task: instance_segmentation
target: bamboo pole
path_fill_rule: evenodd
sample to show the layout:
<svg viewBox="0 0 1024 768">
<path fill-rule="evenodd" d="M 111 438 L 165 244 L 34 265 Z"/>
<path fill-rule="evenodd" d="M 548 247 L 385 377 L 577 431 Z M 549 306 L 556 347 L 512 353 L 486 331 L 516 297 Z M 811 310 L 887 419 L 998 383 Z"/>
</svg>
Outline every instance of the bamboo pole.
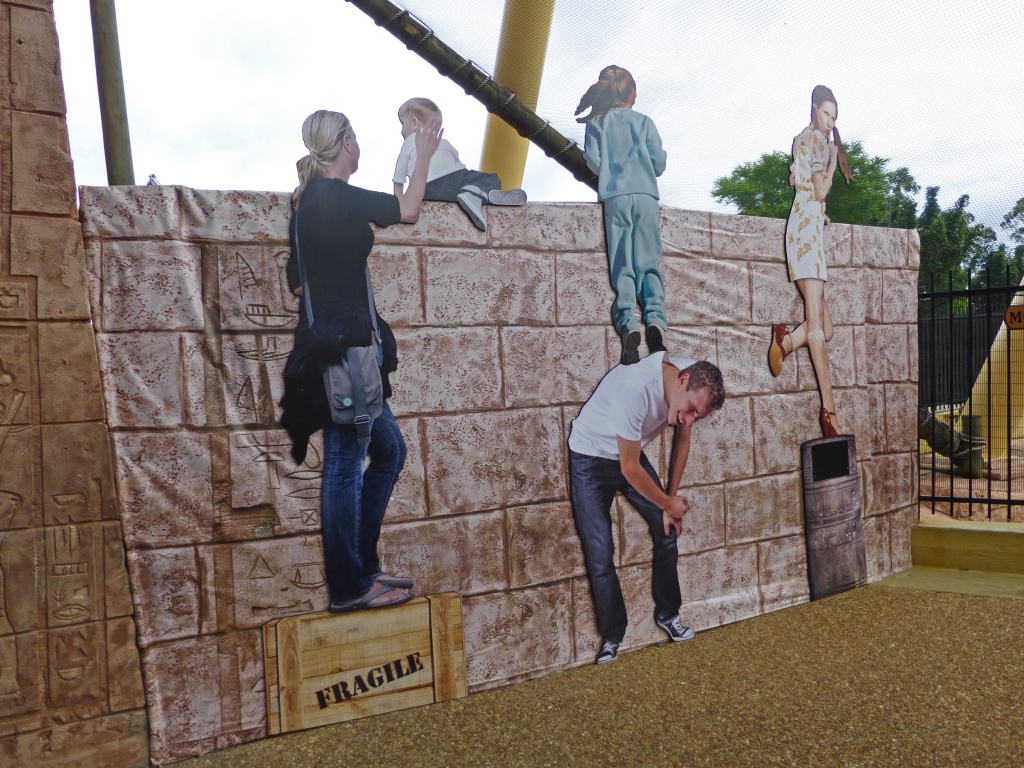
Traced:
<svg viewBox="0 0 1024 768">
<path fill-rule="evenodd" d="M 469 95 L 481 102 L 489 112 L 500 118 L 570 172 L 578 180 L 596 190 L 597 178 L 586 165 L 582 152 L 577 144 L 562 135 L 522 102 L 515 94 L 495 81 L 493 77 L 473 62 L 464 58 L 437 38 L 429 27 L 406 10 L 401 9 L 389 0 L 347 0 L 404 43 L 408 49 L 416 53 L 437 69 L 439 73 L 456 83 Z"/>
<path fill-rule="evenodd" d="M 135 184 L 122 70 L 120 56 L 114 0 L 90 0 L 93 39 L 103 138 L 108 182 L 110 186 Z"/>
</svg>

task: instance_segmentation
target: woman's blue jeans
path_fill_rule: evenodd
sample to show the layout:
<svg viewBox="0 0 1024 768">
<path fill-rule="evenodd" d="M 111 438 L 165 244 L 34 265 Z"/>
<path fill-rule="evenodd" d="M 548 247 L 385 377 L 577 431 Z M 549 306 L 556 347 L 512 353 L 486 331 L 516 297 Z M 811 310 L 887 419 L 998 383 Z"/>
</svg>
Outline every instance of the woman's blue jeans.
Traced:
<svg viewBox="0 0 1024 768">
<path fill-rule="evenodd" d="M 629 502 L 645 519 L 653 542 L 652 587 L 656 619 L 665 620 L 677 616 L 682 601 L 677 571 L 678 552 L 676 536 L 664 534 L 662 510 L 632 487 L 622 474 L 619 461 L 580 454 L 569 449 L 569 463 L 573 517 L 583 546 L 586 566 L 591 585 L 597 621 L 603 640 L 621 644 L 627 627 L 626 607 L 614 563 L 614 549 L 610 511 L 616 492 L 621 491 Z M 641 451 L 640 465 L 661 488 L 660 480 L 646 456 Z"/>
<path fill-rule="evenodd" d="M 324 427 L 324 468 L 321 505 L 321 520 L 326 575 L 332 602 L 344 602 L 360 596 L 369 590 L 375 574 L 380 570 L 377 548 L 383 518 L 395 484 L 406 459 L 405 441 L 388 405 L 385 401 L 381 415 L 372 421 L 370 444 L 363 446 L 359 445 L 355 426 L 330 423 Z M 366 455 L 371 461 L 364 471 Z"/>
</svg>

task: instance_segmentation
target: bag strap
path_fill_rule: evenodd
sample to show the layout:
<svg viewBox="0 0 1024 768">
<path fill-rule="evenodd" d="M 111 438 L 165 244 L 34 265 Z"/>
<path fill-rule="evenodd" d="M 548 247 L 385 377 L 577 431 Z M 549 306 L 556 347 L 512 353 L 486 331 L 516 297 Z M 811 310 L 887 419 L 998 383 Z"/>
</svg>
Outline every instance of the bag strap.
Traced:
<svg viewBox="0 0 1024 768">
<path fill-rule="evenodd" d="M 362 374 L 362 367 L 359 355 L 359 348 L 349 347 L 346 351 L 349 372 L 352 383 L 353 399 L 353 405 L 355 413 L 354 421 L 357 431 L 357 437 L 359 445 L 364 445 L 370 442 L 372 422 L 369 415 L 366 400 L 365 386 Z"/>
<path fill-rule="evenodd" d="M 295 255 L 299 265 L 301 283 L 302 283 L 303 294 L 309 326 L 311 331 L 314 322 L 309 288 L 299 246 L 298 209 L 296 209 L 294 214 L 295 228 L 294 245 L 295 251 Z"/>
<path fill-rule="evenodd" d="M 356 427 L 358 443 L 364 445 L 369 443 L 372 423 L 369 416 L 362 370 L 356 347 L 348 347 L 345 352 L 353 388 L 353 406 L 355 414 L 354 423 Z M 295 254 L 299 264 L 303 293 L 310 330 L 314 327 L 311 298 L 306 274 L 301 257 L 299 245 L 299 235 L 298 208 L 294 213 L 295 224 Z M 379 343 L 380 338 L 368 264 L 366 270 L 366 278 L 371 321 L 375 343 Z"/>
<path fill-rule="evenodd" d="M 378 326 L 374 295 L 369 267 L 367 263 L 365 272 L 368 300 L 371 322 L 375 341 L 379 344 L 381 343 L 381 338 Z"/>
<path fill-rule="evenodd" d="M 360 445 L 370 443 L 370 432 L 372 424 L 368 412 L 365 395 L 365 388 L 362 373 L 362 367 L 359 363 L 355 348 L 349 347 L 347 352 L 351 377 L 353 382 L 353 387 L 356 410 L 355 422 L 357 429 L 358 441 Z M 382 344 L 377 321 L 375 302 L 368 262 L 365 269 L 367 293 L 373 337 L 371 348 L 374 355 L 374 363 L 377 364 L 377 345 Z"/>
</svg>

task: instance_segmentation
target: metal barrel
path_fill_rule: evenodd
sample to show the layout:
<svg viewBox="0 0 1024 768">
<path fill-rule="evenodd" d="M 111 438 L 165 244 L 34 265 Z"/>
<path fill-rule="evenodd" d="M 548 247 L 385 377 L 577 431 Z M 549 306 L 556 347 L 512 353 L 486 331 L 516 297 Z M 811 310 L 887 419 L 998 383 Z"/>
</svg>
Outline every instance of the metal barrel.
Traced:
<svg viewBox="0 0 1024 768">
<path fill-rule="evenodd" d="M 801 446 L 803 473 L 805 530 L 808 560 L 808 572 L 811 600 L 817 599 L 858 586 L 866 581 L 867 573 L 859 477 L 857 468 L 855 439 L 851 434 L 806 441 Z"/>
</svg>

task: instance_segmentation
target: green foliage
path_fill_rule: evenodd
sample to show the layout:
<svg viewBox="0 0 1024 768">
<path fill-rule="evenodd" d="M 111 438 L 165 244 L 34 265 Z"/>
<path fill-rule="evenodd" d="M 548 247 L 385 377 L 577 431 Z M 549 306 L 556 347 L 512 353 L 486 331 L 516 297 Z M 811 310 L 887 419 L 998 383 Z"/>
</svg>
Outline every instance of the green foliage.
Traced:
<svg viewBox="0 0 1024 768">
<path fill-rule="evenodd" d="M 868 155 L 859 141 L 846 145 L 848 158 L 853 172 L 853 181 L 849 186 L 837 171 L 827 201 L 828 216 L 832 222 L 880 226 L 913 228 L 916 217 L 916 203 L 910 195 L 919 191 L 919 187 L 907 168 L 902 167 L 892 171 L 887 170 L 888 159 Z M 740 165 L 729 176 L 716 179 L 712 194 L 717 200 L 734 204 L 741 214 L 781 218 L 788 218 L 794 194 L 789 182 L 791 157 L 782 151 L 763 155 L 757 161 Z"/>
<path fill-rule="evenodd" d="M 1019 281 L 1024 267 L 1024 254 L 1019 247 L 1015 253 L 1009 254 L 1005 245 L 999 243 L 994 230 L 977 222 L 968 209 L 970 199 L 968 195 L 961 195 L 951 207 L 942 210 L 937 201 L 939 187 L 927 187 L 926 202 L 917 225 L 921 240 L 921 259 L 920 274 L 922 280 L 929 280 L 934 271 L 937 286 L 948 287 L 951 273 L 954 289 L 966 287 L 969 273 L 973 275 L 972 285 L 976 287 L 992 287 L 1006 285 L 1008 278 L 1012 285 Z"/>
<path fill-rule="evenodd" d="M 781 151 L 762 155 L 758 161 L 740 164 L 730 176 L 716 179 L 711 195 L 721 202 L 730 202 L 738 208 L 740 214 L 776 218 L 787 218 L 792 205 L 794 193 L 788 182 L 791 157 Z"/>
<path fill-rule="evenodd" d="M 1012 210 L 1004 216 L 1001 226 L 1005 230 L 1009 231 L 1011 239 L 1020 244 L 1017 249 L 1018 254 L 1021 250 L 1020 246 L 1024 246 L 1024 197 L 1022 197 L 1016 203 Z"/>
<path fill-rule="evenodd" d="M 902 167 L 891 172 L 887 170 L 888 159 L 870 156 L 864 150 L 860 142 L 852 142 L 847 147 L 847 153 L 853 172 L 853 181 L 848 186 L 840 173 L 836 173 L 827 201 L 826 207 L 829 218 L 832 222 L 887 227 L 905 227 L 907 222 L 916 219 L 916 202 L 906 194 L 918 191 L 919 187 L 906 167 Z"/>
</svg>

